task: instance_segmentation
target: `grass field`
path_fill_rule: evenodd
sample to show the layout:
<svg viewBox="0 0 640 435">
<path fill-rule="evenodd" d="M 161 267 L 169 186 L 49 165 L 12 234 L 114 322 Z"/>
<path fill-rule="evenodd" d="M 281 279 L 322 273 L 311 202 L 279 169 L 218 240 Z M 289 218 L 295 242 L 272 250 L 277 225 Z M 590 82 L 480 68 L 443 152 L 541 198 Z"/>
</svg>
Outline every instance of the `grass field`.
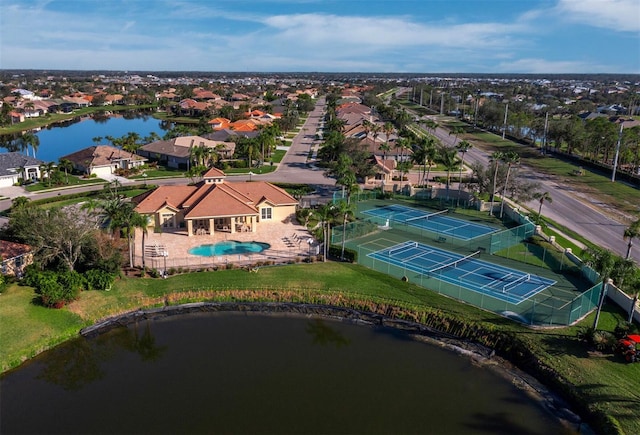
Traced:
<svg viewBox="0 0 640 435">
<path fill-rule="evenodd" d="M 355 265 L 329 262 L 313 264 L 301 264 L 279 267 L 263 268 L 256 274 L 236 270 L 179 275 L 165 279 L 121 279 L 110 292 L 84 292 L 78 301 L 61 310 L 46 309 L 33 303 L 34 294 L 31 288 L 13 285 L 2 294 L 0 308 L 0 363 L 4 370 L 50 346 L 76 334 L 80 328 L 111 314 L 146 306 L 160 305 L 171 295 L 172 302 L 218 298 L 239 299 L 252 293 L 260 293 L 260 299 L 295 299 L 295 294 L 327 295 L 337 301 L 344 297 L 409 306 L 417 310 L 437 308 L 439 312 L 490 328 L 514 333 L 547 364 L 568 380 L 587 401 L 590 408 L 601 410 L 617 419 L 626 433 L 640 433 L 640 420 L 637 416 L 638 391 L 640 391 L 640 364 L 627 365 L 612 355 L 592 353 L 576 339 L 578 327 L 592 324 L 593 317 L 586 318 L 579 326 L 547 330 L 531 330 L 497 316 L 374 271 Z M 600 328 L 612 331 L 625 316 L 610 306 L 605 306 L 600 323 Z"/>
</svg>

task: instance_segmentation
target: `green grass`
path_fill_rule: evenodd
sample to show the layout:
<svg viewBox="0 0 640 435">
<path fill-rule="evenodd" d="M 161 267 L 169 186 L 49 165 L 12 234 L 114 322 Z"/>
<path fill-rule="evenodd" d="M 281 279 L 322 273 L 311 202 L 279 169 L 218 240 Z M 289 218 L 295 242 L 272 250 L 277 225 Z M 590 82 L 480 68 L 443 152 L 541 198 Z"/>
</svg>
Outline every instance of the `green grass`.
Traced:
<svg viewBox="0 0 640 435">
<path fill-rule="evenodd" d="M 185 171 L 181 169 L 159 166 L 156 168 L 148 168 L 144 170 L 145 177 L 142 173 L 129 177 L 131 179 L 141 180 L 148 179 L 156 178 L 179 177 L 185 177 Z"/>
<path fill-rule="evenodd" d="M 1 294 L 0 319 L 0 366 L 5 370 L 70 337 L 76 336 L 79 329 L 87 324 L 77 315 L 67 310 L 52 310 L 34 303 L 35 295 L 32 288 L 11 285 Z"/>
<path fill-rule="evenodd" d="M 227 174 L 248 174 L 251 172 L 257 175 L 262 174 L 266 174 L 275 171 L 276 166 L 266 165 L 256 168 L 230 168 L 223 171 Z"/>
<path fill-rule="evenodd" d="M 274 152 L 273 153 L 271 158 L 274 163 L 280 163 L 285 155 L 287 151 L 285 150 L 277 150 Z"/>
<path fill-rule="evenodd" d="M 69 176 L 69 183 L 61 185 L 53 185 L 49 186 L 46 182 L 39 182 L 32 184 L 26 185 L 25 188 L 28 192 L 40 192 L 57 189 L 66 188 L 76 187 L 86 185 L 107 183 L 107 181 L 103 179 L 97 178 L 91 178 L 87 179 L 74 176 Z"/>
</svg>

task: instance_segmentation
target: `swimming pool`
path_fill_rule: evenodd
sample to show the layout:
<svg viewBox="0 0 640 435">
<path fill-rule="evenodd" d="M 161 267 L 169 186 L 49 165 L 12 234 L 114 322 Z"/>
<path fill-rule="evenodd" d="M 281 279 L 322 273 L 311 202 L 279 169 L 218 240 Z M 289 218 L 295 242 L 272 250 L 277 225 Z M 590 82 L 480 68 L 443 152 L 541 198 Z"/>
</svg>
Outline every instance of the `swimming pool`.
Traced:
<svg viewBox="0 0 640 435">
<path fill-rule="evenodd" d="M 190 249 L 187 253 L 194 255 L 211 257 L 212 256 L 218 256 L 238 254 L 252 254 L 259 253 L 270 248 L 270 244 L 261 242 L 250 242 L 228 241 L 224 241 L 213 244 L 200 245 Z"/>
</svg>

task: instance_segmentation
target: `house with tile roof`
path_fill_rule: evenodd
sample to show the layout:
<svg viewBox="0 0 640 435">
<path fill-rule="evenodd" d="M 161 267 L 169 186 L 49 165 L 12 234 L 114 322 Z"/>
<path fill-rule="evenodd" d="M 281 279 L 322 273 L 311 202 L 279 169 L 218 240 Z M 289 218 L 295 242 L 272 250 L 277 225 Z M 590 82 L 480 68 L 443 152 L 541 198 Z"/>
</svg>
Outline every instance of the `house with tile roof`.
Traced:
<svg viewBox="0 0 640 435">
<path fill-rule="evenodd" d="M 2 240 L 0 240 L 0 272 L 2 275 L 17 276 L 19 277 L 23 275 L 25 267 L 33 263 L 33 255 L 32 248 L 28 245 Z"/>
<path fill-rule="evenodd" d="M 141 195 L 133 199 L 138 213 L 149 216 L 150 227 L 164 231 L 186 232 L 186 236 L 213 235 L 217 232 L 231 233 L 246 232 L 259 232 L 259 227 L 270 222 L 287 220 L 294 216 L 298 201 L 282 189 L 270 183 L 261 181 L 227 182 L 225 172 L 212 168 L 204 174 L 202 182 L 194 185 L 175 185 L 159 186 L 154 190 Z"/>
<path fill-rule="evenodd" d="M 109 145 L 98 145 L 89 147 L 67 155 L 60 158 L 60 160 L 65 159 L 71 161 L 75 170 L 91 175 L 94 174 L 98 177 L 104 177 L 115 173 L 120 169 L 130 169 L 144 165 L 147 159 L 143 157 L 120 149 Z"/>
<path fill-rule="evenodd" d="M 235 151 L 235 143 L 230 141 L 214 140 L 198 136 L 183 136 L 172 139 L 156 141 L 142 146 L 138 151 L 138 155 L 154 160 L 173 168 L 188 169 L 192 148 L 202 146 L 209 148 L 219 154 L 221 158 L 226 159 L 232 158 Z"/>
<path fill-rule="evenodd" d="M 8 187 L 20 182 L 20 180 L 38 180 L 41 176 L 39 166 L 45 163 L 41 160 L 30 157 L 18 152 L 8 152 L 6 153 L 0 153 L 0 187 Z"/>
</svg>

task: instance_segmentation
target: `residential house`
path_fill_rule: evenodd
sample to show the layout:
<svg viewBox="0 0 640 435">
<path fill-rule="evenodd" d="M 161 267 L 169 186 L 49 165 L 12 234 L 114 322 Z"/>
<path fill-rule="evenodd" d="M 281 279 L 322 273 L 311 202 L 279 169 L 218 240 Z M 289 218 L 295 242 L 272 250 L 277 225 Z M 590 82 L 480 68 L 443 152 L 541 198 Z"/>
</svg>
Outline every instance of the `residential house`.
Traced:
<svg viewBox="0 0 640 435">
<path fill-rule="evenodd" d="M 298 201 L 282 189 L 267 182 L 258 181 L 236 182 L 227 182 L 225 173 L 213 167 L 203 177 L 203 181 L 195 185 L 176 185 L 160 186 L 152 191 L 134 198 L 137 212 L 150 217 L 151 228 L 160 228 L 164 231 L 185 231 L 189 237 L 196 235 L 213 235 L 217 232 L 233 233 L 240 232 L 259 232 L 259 228 L 271 222 L 291 219 L 295 214 Z"/>
<path fill-rule="evenodd" d="M 20 182 L 20 180 L 38 180 L 41 176 L 39 167 L 45 162 L 40 160 L 27 156 L 18 152 L 8 152 L 6 153 L 0 153 L 0 187 L 8 187 Z"/>
<path fill-rule="evenodd" d="M 22 277 L 25 267 L 33 263 L 33 255 L 32 248 L 28 245 L 2 240 L 0 240 L 0 261 L 2 262 L 0 266 L 0 271 L 2 275 Z"/>
<path fill-rule="evenodd" d="M 235 143 L 227 141 L 212 140 L 204 137 L 196 136 L 183 136 L 168 140 L 156 141 L 142 146 L 138 151 L 138 155 L 154 160 L 173 168 L 188 169 L 193 147 L 203 146 L 215 151 L 224 159 L 232 158 L 235 151 Z"/>
<path fill-rule="evenodd" d="M 387 158 L 385 159 L 374 154 L 371 158 L 371 162 L 374 167 L 375 173 L 373 176 L 365 178 L 365 185 L 373 185 L 376 187 L 381 187 L 393 185 L 393 175 L 397 165 L 396 160 Z"/>
<path fill-rule="evenodd" d="M 140 156 L 109 145 L 99 145 L 89 147 L 67 155 L 60 158 L 60 160 L 65 159 L 71 161 L 75 169 L 90 175 L 94 174 L 98 177 L 107 177 L 115 173 L 120 169 L 130 169 L 144 165 L 147 159 Z"/>
</svg>

